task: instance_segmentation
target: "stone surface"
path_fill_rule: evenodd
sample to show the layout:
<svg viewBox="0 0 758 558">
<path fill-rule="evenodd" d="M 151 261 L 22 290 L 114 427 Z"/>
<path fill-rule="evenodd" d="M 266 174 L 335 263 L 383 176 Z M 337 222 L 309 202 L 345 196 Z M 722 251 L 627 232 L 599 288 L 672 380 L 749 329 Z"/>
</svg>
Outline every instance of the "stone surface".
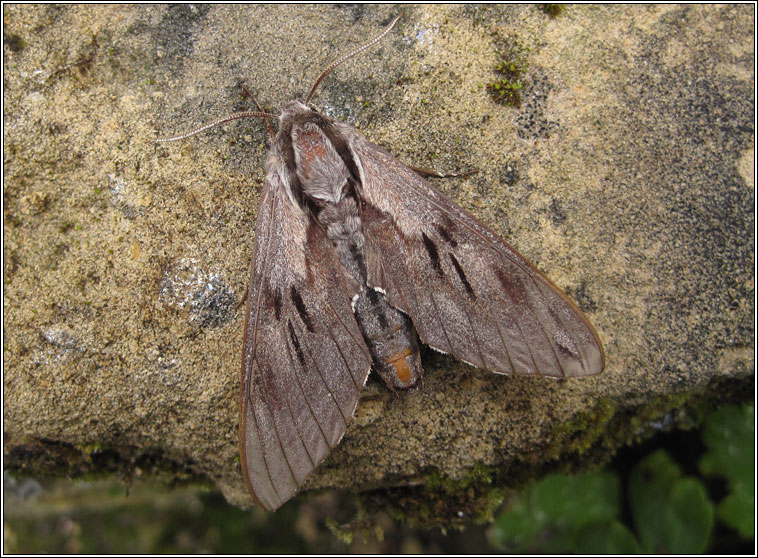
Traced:
<svg viewBox="0 0 758 558">
<path fill-rule="evenodd" d="M 496 376 L 427 351 L 424 389 L 397 398 L 372 379 L 346 437 L 309 482 L 308 488 L 339 487 L 352 490 L 419 483 L 432 468 L 453 479 L 467 475 L 475 463 L 498 466 L 538 457 L 577 413 L 591 417 L 599 402 L 624 410 L 668 396 L 702 392 L 729 378 L 750 390 L 754 363 L 754 39 L 752 6 L 570 6 L 554 20 L 532 6 L 446 6 L 409 7 L 389 37 L 327 78 L 312 102 L 319 110 L 344 119 L 409 164 L 447 171 L 479 169 L 471 178 L 436 181 L 435 185 L 515 246 L 576 300 L 596 327 L 605 345 L 607 369 L 600 377 L 568 381 Z M 243 80 L 269 111 L 304 95 L 329 61 L 378 32 L 398 10 L 391 6 L 96 6 L 4 5 L 4 423 L 6 464 L 31 470 L 121 470 L 123 463 L 153 464 L 211 478 L 234 504 L 249 504 L 237 460 L 238 399 L 245 293 L 254 242 L 253 228 L 263 179 L 266 132 L 258 119 L 236 122 L 174 144 L 156 145 L 154 137 L 173 135 L 253 104 L 239 94 Z M 515 42 L 529 51 L 522 107 L 517 109 L 497 105 L 486 92 L 500 48 Z"/>
</svg>

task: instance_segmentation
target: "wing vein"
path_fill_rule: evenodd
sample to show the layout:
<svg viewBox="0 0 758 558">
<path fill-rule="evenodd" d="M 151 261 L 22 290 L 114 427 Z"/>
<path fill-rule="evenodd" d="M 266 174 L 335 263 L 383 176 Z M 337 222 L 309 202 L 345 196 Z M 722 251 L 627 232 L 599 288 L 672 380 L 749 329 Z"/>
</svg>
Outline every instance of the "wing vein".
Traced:
<svg viewBox="0 0 758 558">
<path fill-rule="evenodd" d="M 276 420 L 271 420 L 274 427 L 274 431 L 278 442 L 278 446 L 281 451 L 281 453 L 288 468 L 293 481 L 296 486 L 299 485 L 292 466 L 282 443 L 282 439 L 279 432 L 279 428 Z M 262 390 L 264 390 L 265 382 L 261 382 Z M 269 391 L 266 388 L 265 391 Z M 268 399 L 264 397 L 264 399 Z"/>
<path fill-rule="evenodd" d="M 285 337 L 285 342 L 288 348 L 287 355 L 290 361 L 291 368 L 295 373 L 296 381 L 308 409 L 322 437 L 326 442 L 326 436 L 323 431 L 321 426 L 313 411 L 303 388 L 300 376 L 297 372 L 298 368 L 296 367 L 294 357 L 290 343 L 286 341 L 286 335 Z M 313 467 L 314 469 L 317 464 L 310 452 L 308 447 L 302 437 L 302 433 L 296 428 L 299 437 Z M 290 415 L 293 416 L 293 423 L 295 423 L 294 417 L 290 408 Z"/>
<path fill-rule="evenodd" d="M 340 345 L 337 341 L 331 329 L 327 327 L 327 330 L 339 353 L 342 360 L 345 364 L 345 368 L 353 383 L 357 390 L 361 390 L 362 386 L 358 385 L 353 376 L 351 368 L 344 354 Z M 329 309 L 332 314 L 347 332 L 352 339 L 360 347 L 356 341 L 356 339 L 344 323 L 339 315 L 330 306 Z"/>
<path fill-rule="evenodd" d="M 266 277 L 266 273 L 260 273 L 257 285 L 257 289 L 255 321 L 253 325 L 253 331 L 252 350 L 254 355 L 257 347 L 258 331 L 258 326 L 261 314 L 260 312 L 262 301 L 261 295 L 262 291 L 261 287 Z M 261 268 L 265 270 L 267 268 L 273 243 L 269 241 L 266 246 L 266 250 Z M 271 195 L 269 214 L 273 215 L 276 196 Z M 268 225 L 267 238 L 271 237 L 271 230 L 275 223 L 273 219 L 270 219 Z M 260 245 L 256 237 L 256 246 Z M 253 265 L 255 270 L 256 263 L 254 260 Z M 258 208 L 260 213 L 262 208 Z"/>
<path fill-rule="evenodd" d="M 327 391 L 330 395 L 336 406 L 342 418 L 346 428 L 349 421 L 349 417 L 345 417 L 337 399 L 325 379 L 320 367 L 319 367 L 317 359 L 314 359 L 309 343 L 305 341 L 304 346 L 311 360 L 312 360 L 321 380 L 325 387 Z M 333 447 L 328 441 L 330 448 Z"/>
<path fill-rule="evenodd" d="M 439 311 L 437 305 L 433 292 L 430 292 L 429 297 L 432 303 L 438 321 L 448 343 L 448 352 L 455 354 L 455 350 L 448 334 L 447 329 Z"/>
<path fill-rule="evenodd" d="M 526 304 L 527 307 L 531 315 L 534 316 L 535 321 L 538 325 L 544 336 L 548 346 L 549 346 L 554 357 L 560 369 L 561 374 L 565 379 L 566 373 L 562 363 L 551 341 L 547 331 L 544 326 L 537 313 L 532 309 L 531 305 Z M 536 366 L 536 369 L 539 370 L 539 366 Z"/>
<path fill-rule="evenodd" d="M 501 342 L 503 349 L 504 349 L 506 358 L 511 368 L 511 372 L 516 372 L 516 369 L 512 360 L 506 339 L 503 334 L 502 326 L 500 321 L 496 319 L 496 318 L 489 309 L 487 311 L 494 324 Z M 502 315 L 507 315 L 510 320 L 513 321 L 510 312 L 505 311 Z M 523 332 L 522 335 L 523 338 Z"/>
<path fill-rule="evenodd" d="M 557 313 L 551 314 L 554 318 L 561 326 L 565 332 L 569 332 L 570 330 L 563 321 L 560 317 L 560 313 L 555 312 Z M 567 377 L 567 375 L 560 358 L 553 348 L 554 353 L 558 362 L 564 377 Z M 537 284 L 538 288 L 545 298 L 549 300 L 549 297 L 545 296 L 543 289 L 545 285 L 541 285 Z M 575 340 L 570 336 L 572 342 Z M 553 347 L 553 343 L 551 341 L 550 345 Z M 543 329 L 544 331 L 544 326 Z M 546 334 L 547 336 L 547 331 Z M 584 364 L 583 367 L 584 369 Z"/>
<path fill-rule="evenodd" d="M 564 378 L 567 377 L 566 371 L 556 351 L 553 343 L 542 321 L 536 312 L 533 311 L 531 305 L 527 305 L 531 313 L 540 327 L 550 348 Z M 538 281 L 538 276 L 527 272 L 527 274 L 532 283 L 536 286 L 536 289 L 549 304 L 551 301 L 550 297 L 546 296 L 545 295 L 542 289 L 542 285 L 540 281 Z"/>
<path fill-rule="evenodd" d="M 265 448 L 262 437 L 260 434 L 261 430 L 259 421 L 255 411 L 256 407 L 254 404 L 250 393 L 248 393 L 248 403 L 251 407 L 252 411 L 251 414 L 256 424 L 255 432 L 261 443 L 261 447 L 265 450 L 262 453 L 263 462 L 272 488 L 280 502 L 284 500 L 278 490 L 270 469 Z M 258 360 L 256 356 L 253 356 L 253 363 Z M 278 438 L 278 432 L 277 434 L 277 440 Z M 281 448 L 281 442 L 280 444 L 280 450 Z"/>
<path fill-rule="evenodd" d="M 482 364 L 483 364 L 482 368 L 486 370 L 490 369 L 487 364 L 487 361 L 485 357 L 479 340 L 479 336 L 477 332 L 474 328 L 468 309 L 464 305 L 463 307 L 464 313 L 468 322 L 469 322 L 469 326 L 473 334 L 473 338 L 476 345 L 477 351 L 479 352 Z"/>
</svg>

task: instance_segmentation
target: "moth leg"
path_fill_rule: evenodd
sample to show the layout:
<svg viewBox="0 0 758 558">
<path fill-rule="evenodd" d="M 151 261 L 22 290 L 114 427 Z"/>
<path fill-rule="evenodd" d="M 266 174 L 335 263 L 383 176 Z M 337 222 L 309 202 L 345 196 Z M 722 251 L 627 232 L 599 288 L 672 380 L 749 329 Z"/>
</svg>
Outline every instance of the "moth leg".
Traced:
<svg viewBox="0 0 758 558">
<path fill-rule="evenodd" d="M 246 302 L 249 296 L 250 292 L 250 286 L 248 285 L 242 297 L 235 307 L 235 312 L 238 312 L 243 306 Z"/>
<path fill-rule="evenodd" d="M 421 167 L 409 166 L 408 167 L 417 173 L 423 176 L 439 178 L 458 178 L 467 177 L 474 174 L 478 172 L 478 169 L 457 173 L 447 173 Z"/>
<path fill-rule="evenodd" d="M 265 113 L 267 112 L 265 111 L 257 100 L 248 89 L 244 83 L 241 83 L 240 85 L 245 95 L 250 97 L 253 101 L 260 112 Z M 263 116 L 265 125 L 266 126 L 269 140 L 269 142 L 273 142 L 276 132 L 271 124 L 270 120 L 267 116 Z"/>
</svg>

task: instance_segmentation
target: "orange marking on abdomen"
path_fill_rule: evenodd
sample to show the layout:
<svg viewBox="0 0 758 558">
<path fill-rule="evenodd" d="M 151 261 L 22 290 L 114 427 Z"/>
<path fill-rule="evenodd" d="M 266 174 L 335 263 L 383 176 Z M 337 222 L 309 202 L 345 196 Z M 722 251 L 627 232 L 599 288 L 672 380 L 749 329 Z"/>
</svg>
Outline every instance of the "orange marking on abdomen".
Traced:
<svg viewBox="0 0 758 558">
<path fill-rule="evenodd" d="M 398 378 L 402 383 L 406 384 L 410 382 L 412 376 L 411 371 L 405 359 L 405 358 L 411 354 L 410 348 L 407 350 L 391 358 L 389 362 L 395 369 L 396 374 Z"/>
</svg>

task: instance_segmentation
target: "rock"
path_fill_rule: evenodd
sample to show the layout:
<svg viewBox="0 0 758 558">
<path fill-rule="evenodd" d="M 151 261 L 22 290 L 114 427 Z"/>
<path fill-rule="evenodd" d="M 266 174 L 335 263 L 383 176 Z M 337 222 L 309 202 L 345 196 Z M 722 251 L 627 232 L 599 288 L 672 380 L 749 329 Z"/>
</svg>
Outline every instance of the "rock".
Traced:
<svg viewBox="0 0 758 558">
<path fill-rule="evenodd" d="M 608 367 L 601 376 L 571 381 L 497 376 L 426 350 L 424 388 L 397 398 L 370 379 L 365 404 L 340 445 L 307 483 L 306 489 L 337 487 L 352 491 L 428 485 L 430 478 L 469 479 L 487 470 L 484 485 L 502 486 L 513 471 L 536 470 L 552 460 L 577 460 L 585 465 L 607 458 L 620 445 L 692 419 L 696 405 L 752 397 L 754 362 L 754 43 L 751 5 L 569 6 L 554 19 L 532 6 L 410 6 L 390 36 L 328 77 L 312 102 L 320 110 L 346 121 L 409 164 L 444 171 L 479 169 L 472 177 L 434 181 L 434 185 L 504 237 L 570 295 L 587 314 L 604 342 Z M 238 464 L 237 424 L 244 305 L 266 149 L 264 124 L 256 119 L 235 122 L 178 143 L 159 145 L 153 139 L 179 133 L 254 104 L 240 95 L 243 80 L 266 109 L 276 112 L 289 99 L 304 98 L 319 73 L 332 60 L 379 31 L 398 10 L 391 6 L 59 6 L 5 5 L 4 418 L 6 466 L 38 473 L 72 474 L 144 468 L 208 477 L 236 505 L 250 505 Z M 499 54 L 515 43 L 528 54 L 520 109 L 497 104 L 487 92 Z"/>
</svg>

